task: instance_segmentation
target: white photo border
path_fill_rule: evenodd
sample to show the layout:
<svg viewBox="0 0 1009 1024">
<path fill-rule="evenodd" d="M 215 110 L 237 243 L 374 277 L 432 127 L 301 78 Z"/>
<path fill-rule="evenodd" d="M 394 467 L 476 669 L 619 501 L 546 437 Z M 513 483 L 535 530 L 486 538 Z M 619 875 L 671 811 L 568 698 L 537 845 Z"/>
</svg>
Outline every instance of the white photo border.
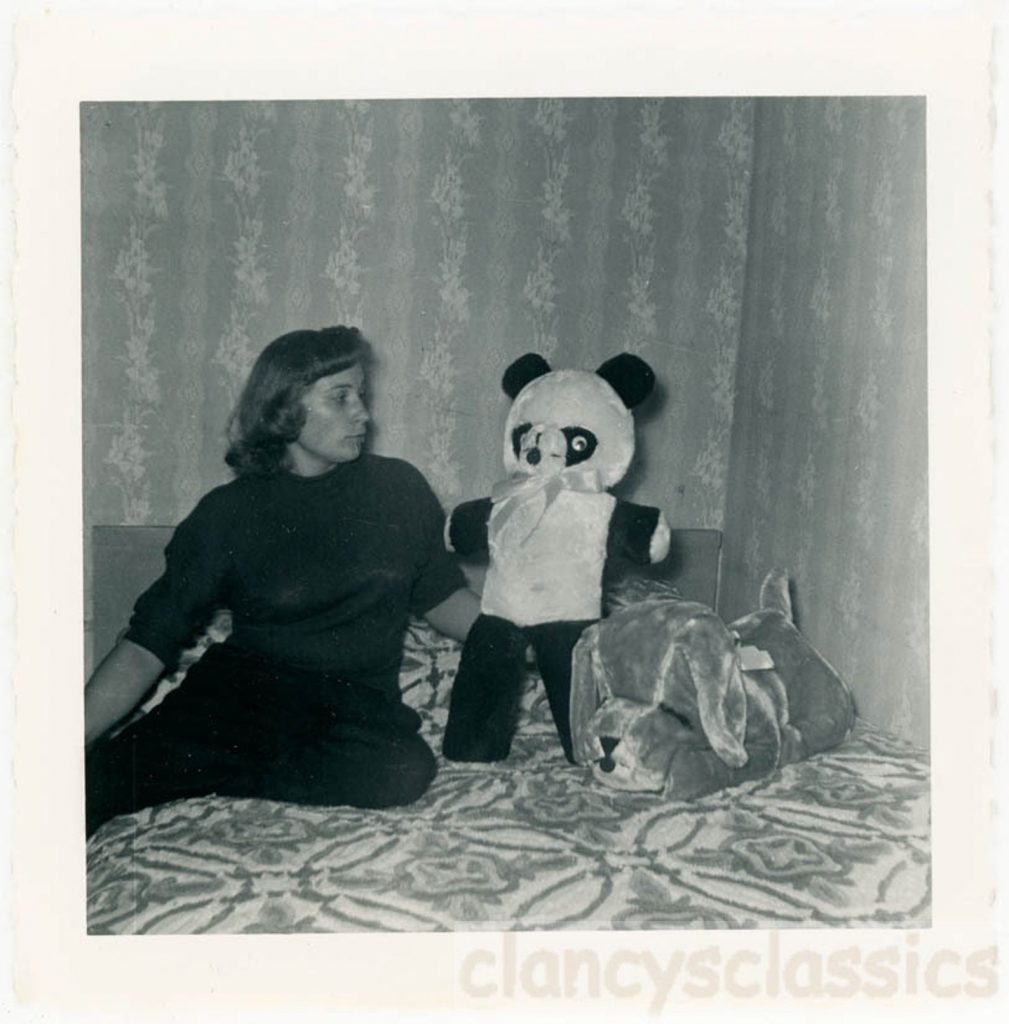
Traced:
<svg viewBox="0 0 1009 1024">
<path fill-rule="evenodd" d="M 45 1008 L 121 1010 L 359 1008 L 484 1006 L 537 1008 L 529 994 L 481 1002 L 460 988 L 459 967 L 488 935 L 331 935 L 108 938 L 86 935 L 82 766 L 82 606 L 79 105 L 83 101 L 548 95 L 925 95 L 927 102 L 929 398 L 934 925 L 920 936 L 920 948 L 950 949 L 963 956 L 994 943 L 992 627 L 992 442 L 990 357 L 991 17 L 988 5 L 963 3 L 918 11 L 841 17 L 839 9 L 775 13 L 655 13 L 649 6 L 561 15 L 527 12 L 364 14 L 358 4 L 347 15 L 40 15 L 22 21 L 16 33 L 16 355 L 15 428 L 17 656 L 15 668 L 15 980 L 20 998 Z M 529 949 L 593 948 L 604 958 L 647 947 L 660 959 L 718 944 L 727 953 L 767 941 L 760 933 L 543 933 Z M 822 952 L 892 941 L 907 949 L 904 932 L 791 932 L 792 946 Z M 921 991 L 899 993 L 892 1005 L 927 998 Z M 722 991 L 708 1002 L 731 1007 L 739 998 Z M 762 992 L 762 1002 L 791 998 Z"/>
</svg>

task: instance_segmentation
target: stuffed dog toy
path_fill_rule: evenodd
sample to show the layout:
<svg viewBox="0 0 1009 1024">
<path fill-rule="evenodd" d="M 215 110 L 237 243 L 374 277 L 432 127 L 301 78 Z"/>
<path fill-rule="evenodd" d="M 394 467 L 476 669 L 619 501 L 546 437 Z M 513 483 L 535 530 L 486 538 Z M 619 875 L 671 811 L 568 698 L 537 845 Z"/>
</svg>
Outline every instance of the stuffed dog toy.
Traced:
<svg viewBox="0 0 1009 1024">
<path fill-rule="evenodd" d="M 598 780 L 612 787 L 662 793 L 671 799 L 691 799 L 765 775 L 779 767 L 834 747 L 846 738 L 854 722 L 854 704 L 847 685 L 793 624 L 787 574 L 772 570 L 761 587 L 760 610 L 726 625 L 705 605 L 680 600 L 673 590 L 652 582 L 641 582 L 624 594 L 613 614 L 585 631 L 574 652 L 571 716 L 575 757 L 579 763 L 592 763 Z"/>
</svg>

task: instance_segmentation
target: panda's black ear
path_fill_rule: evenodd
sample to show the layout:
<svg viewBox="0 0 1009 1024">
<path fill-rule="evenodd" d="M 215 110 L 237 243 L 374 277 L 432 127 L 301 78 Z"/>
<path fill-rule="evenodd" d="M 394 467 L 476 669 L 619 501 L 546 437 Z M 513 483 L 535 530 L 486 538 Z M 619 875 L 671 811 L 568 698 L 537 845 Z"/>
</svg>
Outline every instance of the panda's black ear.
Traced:
<svg viewBox="0 0 1009 1024">
<path fill-rule="evenodd" d="M 550 372 L 550 366 L 543 357 L 535 353 L 527 353 L 516 360 L 506 369 L 502 379 L 502 387 L 506 394 L 512 399 L 531 381 Z"/>
<path fill-rule="evenodd" d="M 652 392 L 655 382 L 655 374 L 649 365 L 638 356 L 628 353 L 622 353 L 604 362 L 596 372 L 613 387 L 627 408 L 633 408 L 642 402 Z"/>
</svg>

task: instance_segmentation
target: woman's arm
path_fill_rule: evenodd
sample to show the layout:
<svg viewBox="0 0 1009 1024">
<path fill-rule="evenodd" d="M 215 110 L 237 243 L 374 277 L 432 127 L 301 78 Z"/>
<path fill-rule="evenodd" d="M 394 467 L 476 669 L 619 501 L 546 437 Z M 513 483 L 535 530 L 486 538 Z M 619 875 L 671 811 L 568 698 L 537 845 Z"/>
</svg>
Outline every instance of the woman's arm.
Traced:
<svg viewBox="0 0 1009 1024">
<path fill-rule="evenodd" d="M 89 746 L 132 710 L 161 674 L 165 667 L 161 660 L 145 648 L 124 638 L 113 649 L 99 665 L 88 682 L 85 691 L 85 745 Z"/>
<path fill-rule="evenodd" d="M 424 618 L 437 630 L 450 637 L 459 641 L 465 640 L 470 628 L 480 611 L 480 600 L 470 589 L 460 587 L 447 598 L 424 613 Z"/>
</svg>

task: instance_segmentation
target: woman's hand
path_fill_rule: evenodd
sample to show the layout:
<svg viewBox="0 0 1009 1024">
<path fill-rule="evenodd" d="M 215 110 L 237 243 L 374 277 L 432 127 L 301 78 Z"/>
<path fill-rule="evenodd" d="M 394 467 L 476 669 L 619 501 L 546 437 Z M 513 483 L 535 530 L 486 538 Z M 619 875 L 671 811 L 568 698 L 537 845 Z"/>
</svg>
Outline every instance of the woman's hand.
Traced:
<svg viewBox="0 0 1009 1024">
<path fill-rule="evenodd" d="M 129 640 L 123 639 L 113 649 L 94 672 L 85 689 L 85 747 L 89 746 L 132 710 L 164 671 L 165 666 L 153 653 Z"/>
<path fill-rule="evenodd" d="M 427 612 L 423 616 L 434 628 L 453 639 L 463 642 L 480 610 L 480 600 L 469 588 L 461 588 Z"/>
</svg>

